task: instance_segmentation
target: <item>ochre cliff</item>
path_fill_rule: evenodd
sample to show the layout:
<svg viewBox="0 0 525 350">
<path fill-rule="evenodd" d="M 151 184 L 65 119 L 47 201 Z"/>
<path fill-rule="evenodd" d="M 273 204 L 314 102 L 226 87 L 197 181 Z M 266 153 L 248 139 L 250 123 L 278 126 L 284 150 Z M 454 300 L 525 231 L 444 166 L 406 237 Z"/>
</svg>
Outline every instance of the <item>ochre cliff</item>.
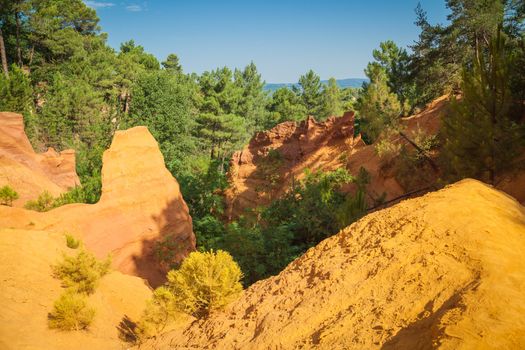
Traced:
<svg viewBox="0 0 525 350">
<path fill-rule="evenodd" d="M 146 344 L 146 348 L 194 349 L 479 349 L 520 349 L 525 345 L 525 208 L 512 198 L 480 182 L 467 179 L 436 192 L 402 202 L 392 207 L 368 215 L 305 253 L 278 275 L 254 284 L 222 313 L 217 313 L 204 320 L 194 320 Z"/>
<path fill-rule="evenodd" d="M 42 213 L 16 208 L 0 206 L 0 228 L 18 228 L 32 230 L 44 230 L 63 233 L 67 232 L 77 236 L 83 240 L 87 248 L 101 258 L 108 254 L 112 255 L 114 268 L 122 272 L 146 278 L 154 286 L 163 282 L 166 270 L 156 259 L 154 249 L 157 242 L 170 234 L 179 244 L 179 249 L 176 253 L 175 260 L 179 261 L 191 251 L 195 249 L 195 237 L 192 231 L 192 221 L 176 180 L 166 168 L 156 141 L 145 127 L 137 127 L 124 131 L 117 131 L 110 148 L 104 153 L 102 173 L 102 196 L 97 204 L 70 204 Z"/>
<path fill-rule="evenodd" d="M 17 191 L 20 198 L 14 202 L 14 206 L 22 207 L 27 201 L 38 197 L 42 192 L 47 191 L 55 197 L 69 189 L 80 184 L 75 168 L 75 151 L 67 150 L 58 153 L 51 147 L 44 153 L 39 154 L 35 153 L 24 131 L 23 115 L 6 112 L 0 112 L 0 186 L 9 185 Z"/>
<path fill-rule="evenodd" d="M 344 167 L 353 175 L 357 175 L 361 167 L 365 168 L 371 176 L 371 182 L 369 186 L 368 200 L 372 203 L 384 193 L 387 201 L 413 190 L 402 186 L 391 169 L 386 169 L 378 156 L 374 145 L 366 145 L 359 135 L 355 136 L 354 129 L 354 112 L 349 112 L 338 118 L 332 116 L 324 122 L 317 122 L 311 117 L 301 123 L 287 122 L 280 124 L 268 131 L 261 132 L 255 135 L 247 146 L 233 155 L 230 166 L 229 177 L 230 187 L 225 194 L 228 219 L 234 218 L 243 213 L 245 209 L 265 205 L 285 192 L 294 181 L 303 177 L 304 169 L 330 171 Z M 440 118 L 447 107 L 447 97 L 444 96 L 428 105 L 421 113 L 401 120 L 406 134 L 411 137 L 422 131 L 427 135 L 436 134 L 439 128 Z M 393 143 L 407 144 L 406 140 L 397 134 L 391 137 Z M 434 180 L 436 174 L 430 174 L 429 182 Z M 428 183 L 420 185 L 424 188 Z"/>
</svg>

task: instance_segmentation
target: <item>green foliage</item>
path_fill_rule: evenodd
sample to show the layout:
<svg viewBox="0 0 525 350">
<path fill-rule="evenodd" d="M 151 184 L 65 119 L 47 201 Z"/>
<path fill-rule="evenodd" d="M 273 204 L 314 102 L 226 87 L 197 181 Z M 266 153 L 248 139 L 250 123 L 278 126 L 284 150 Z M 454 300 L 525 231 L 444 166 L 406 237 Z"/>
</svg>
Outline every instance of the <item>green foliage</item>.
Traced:
<svg viewBox="0 0 525 350">
<path fill-rule="evenodd" d="M 385 71 L 387 78 L 387 84 L 389 88 L 397 97 L 401 105 L 403 114 L 408 115 L 412 110 L 412 99 L 414 99 L 415 90 L 415 86 L 411 80 L 409 67 L 410 63 L 410 58 L 406 50 L 397 46 L 393 41 L 389 40 L 380 43 L 380 49 L 373 50 L 373 56 L 376 61 Z"/>
<path fill-rule="evenodd" d="M 0 74 L 0 111 L 10 111 L 24 114 L 32 112 L 33 108 L 32 95 L 33 91 L 28 76 L 17 66 L 12 64 L 8 78 L 4 74 Z"/>
<path fill-rule="evenodd" d="M 101 277 L 105 275 L 109 270 L 111 260 L 108 256 L 104 261 L 100 261 L 92 254 L 83 249 L 82 249 L 74 256 L 70 256 L 64 255 L 62 261 L 57 264 L 52 266 L 54 276 L 62 281 L 64 287 L 68 288 L 78 293 L 82 293 L 89 294 L 93 293 Z"/>
<path fill-rule="evenodd" d="M 89 327 L 93 320 L 96 312 L 93 308 L 88 306 L 87 303 L 86 296 L 69 291 L 65 291 L 54 304 L 53 311 L 48 314 L 48 326 L 52 329 L 57 329 L 65 331 L 77 331 L 85 329 Z"/>
<path fill-rule="evenodd" d="M 12 188 L 8 185 L 6 185 L 0 188 L 0 205 L 12 206 L 13 201 L 18 199 L 19 198 L 19 194 Z"/>
<path fill-rule="evenodd" d="M 126 128 L 139 125 L 146 125 L 159 144 L 169 170 L 177 176 L 187 170 L 187 159 L 196 152 L 195 140 L 192 134 L 196 126 L 195 121 L 195 112 L 191 94 L 195 88 L 190 80 L 180 75 L 174 75 L 165 70 L 140 73 L 131 88 L 131 94 L 133 98 L 130 103 L 129 112 L 123 119 L 123 127 Z"/>
<path fill-rule="evenodd" d="M 322 93 L 322 109 L 319 116 L 319 120 L 323 120 L 330 116 L 341 116 L 343 113 L 342 99 L 341 92 L 338 86 L 335 78 L 330 78 L 327 85 L 323 86 Z"/>
<path fill-rule="evenodd" d="M 75 238 L 73 235 L 69 234 L 65 234 L 66 242 L 67 247 L 72 249 L 76 249 L 80 246 L 81 242 L 80 240 Z"/>
<path fill-rule="evenodd" d="M 504 37 L 500 31 L 497 36 L 492 39 L 486 52 L 477 49 L 472 69 L 465 68 L 463 75 L 462 89 L 463 93 L 461 100 L 453 99 L 450 115 L 445 118 L 442 130 L 442 135 L 444 142 L 442 156 L 442 163 L 446 170 L 445 174 L 446 180 L 453 181 L 466 177 L 472 177 L 496 184 L 497 176 L 506 170 L 513 168 L 523 145 L 523 130 L 509 118 L 511 101 L 512 97 L 509 84 L 509 56 L 506 50 Z"/>
<path fill-rule="evenodd" d="M 242 288 L 240 281 L 242 277 L 242 273 L 238 265 L 232 258 L 230 254 L 224 251 L 219 250 L 216 252 L 193 252 L 185 259 L 179 269 L 170 271 L 167 276 L 168 281 L 166 286 L 174 296 L 177 309 L 183 312 L 197 316 L 206 315 L 213 311 L 222 309 L 229 303 L 234 300 L 240 295 Z"/>
<path fill-rule="evenodd" d="M 306 108 L 301 102 L 300 98 L 291 90 L 287 88 L 280 88 L 273 93 L 270 100 L 268 107 L 271 123 L 269 127 L 275 126 L 273 125 L 287 121 L 300 121 L 305 119 L 307 114 Z"/>
<path fill-rule="evenodd" d="M 242 70 L 235 70 L 234 75 L 234 84 L 241 92 L 235 113 L 242 117 L 245 121 L 248 131 L 251 135 L 255 131 L 263 130 L 269 127 L 270 125 L 269 115 L 266 109 L 267 99 L 267 95 L 263 88 L 265 84 L 257 70 L 256 65 L 252 62 Z"/>
<path fill-rule="evenodd" d="M 247 213 L 247 218 L 241 218 L 236 222 L 229 224 L 219 240 L 213 242 L 217 247 L 229 251 L 240 266 L 245 276 L 243 281 L 246 286 L 258 280 L 278 273 L 293 260 L 322 240 L 336 233 L 342 228 L 361 217 L 366 212 L 366 203 L 364 195 L 365 188 L 369 181 L 369 176 L 363 169 L 357 177 L 351 176 L 344 168 L 331 172 L 325 172 L 307 173 L 304 180 L 295 182 L 295 186 L 281 198 L 274 200 L 268 207 L 259 209 L 252 213 Z M 341 186 L 351 182 L 357 184 L 357 191 L 355 195 L 345 195 L 340 191 Z M 249 218 L 255 216 L 255 221 Z"/>
<path fill-rule="evenodd" d="M 357 108 L 360 114 L 361 130 L 366 136 L 369 141 L 375 141 L 381 133 L 387 128 L 396 127 L 399 121 L 399 118 L 402 112 L 402 108 L 396 94 L 392 93 L 388 85 L 388 81 L 385 69 L 376 63 L 369 63 L 365 72 L 371 81 L 365 84 L 358 102 Z"/>
<path fill-rule="evenodd" d="M 24 208 L 37 211 L 42 212 L 50 210 L 54 208 L 54 200 L 55 200 L 51 194 L 47 191 L 43 191 L 36 200 L 31 200 L 27 202 L 24 206 Z"/>
<path fill-rule="evenodd" d="M 178 56 L 175 54 L 169 54 L 166 59 L 166 60 L 161 63 L 165 70 L 171 73 L 176 74 L 181 74 L 182 72 L 182 66 L 180 65 Z"/>
<path fill-rule="evenodd" d="M 299 78 L 299 84 L 300 88 L 294 87 L 294 91 L 299 97 L 302 103 L 306 109 L 306 113 L 315 117 L 319 117 L 321 113 L 322 103 L 322 85 L 319 77 L 313 70 L 309 70 L 307 73 Z"/>
</svg>

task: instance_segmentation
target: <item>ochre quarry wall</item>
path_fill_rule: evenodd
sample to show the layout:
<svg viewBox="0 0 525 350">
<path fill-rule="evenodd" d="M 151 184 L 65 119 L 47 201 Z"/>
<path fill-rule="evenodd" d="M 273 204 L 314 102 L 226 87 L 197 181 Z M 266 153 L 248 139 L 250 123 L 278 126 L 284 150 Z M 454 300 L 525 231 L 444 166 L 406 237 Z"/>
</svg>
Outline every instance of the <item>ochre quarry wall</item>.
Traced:
<svg viewBox="0 0 525 350">
<path fill-rule="evenodd" d="M 37 198 L 42 192 L 47 191 L 55 197 L 80 183 L 75 167 L 75 150 L 65 150 L 57 153 L 53 148 L 49 148 L 45 153 L 35 153 L 24 131 L 23 115 L 6 112 L 0 112 L 0 186 L 9 185 L 18 192 L 20 198 L 13 203 L 14 206 L 21 207 L 29 200 Z"/>
<path fill-rule="evenodd" d="M 42 213 L 16 208 L 0 206 L 0 227 L 44 230 L 74 234 L 83 240 L 87 248 L 101 258 L 111 253 L 113 259 L 113 267 L 122 272 L 146 278 L 155 287 L 164 281 L 166 267 L 160 265 L 155 255 L 155 243 L 171 234 L 178 243 L 179 248 L 175 255 L 175 260 L 179 261 L 195 248 L 195 237 L 192 230 L 192 221 L 176 180 L 165 167 L 164 160 L 157 143 L 146 127 L 136 127 L 128 130 L 116 132 L 110 148 L 104 152 L 102 174 L 102 196 L 97 204 L 70 204 Z"/>
</svg>

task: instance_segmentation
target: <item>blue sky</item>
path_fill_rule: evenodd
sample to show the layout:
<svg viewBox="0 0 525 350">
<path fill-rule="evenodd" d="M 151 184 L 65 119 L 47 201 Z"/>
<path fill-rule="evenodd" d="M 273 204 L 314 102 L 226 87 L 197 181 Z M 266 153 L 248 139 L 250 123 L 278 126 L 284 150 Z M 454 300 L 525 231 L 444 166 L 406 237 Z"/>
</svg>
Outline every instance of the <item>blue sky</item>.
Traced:
<svg viewBox="0 0 525 350">
<path fill-rule="evenodd" d="M 250 62 L 254 61 L 266 82 L 296 82 L 299 76 L 311 68 L 323 78 L 364 78 L 363 69 L 372 58 L 370 53 L 382 41 L 391 39 L 402 46 L 410 45 L 418 36 L 418 29 L 414 24 L 417 0 L 338 0 L 304 1 L 296 0 L 259 0 L 255 1 L 221 0 L 109 0 L 85 1 L 88 5 L 96 9 L 104 32 L 109 34 L 108 43 L 117 49 L 121 42 L 131 39 L 162 60 L 170 53 L 177 53 L 185 71 L 198 73 L 224 66 L 232 68 L 243 67 Z M 431 22 L 445 22 L 448 13 L 443 0 L 419 0 L 428 14 Z"/>
</svg>

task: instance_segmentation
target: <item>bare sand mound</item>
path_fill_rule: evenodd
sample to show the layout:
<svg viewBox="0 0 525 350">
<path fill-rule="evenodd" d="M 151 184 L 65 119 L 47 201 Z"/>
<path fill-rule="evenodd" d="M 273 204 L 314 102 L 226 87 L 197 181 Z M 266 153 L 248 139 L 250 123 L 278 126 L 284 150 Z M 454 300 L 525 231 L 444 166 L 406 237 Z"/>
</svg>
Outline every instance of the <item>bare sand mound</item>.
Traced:
<svg viewBox="0 0 525 350">
<path fill-rule="evenodd" d="M 180 247 L 175 254 L 175 260 L 179 261 L 191 251 L 195 250 L 195 237 L 192 231 L 192 221 L 176 180 L 165 167 L 163 157 L 154 138 L 145 127 L 137 127 L 124 131 L 117 131 L 110 148 L 104 153 L 102 175 L 102 196 L 97 204 L 72 204 L 63 206 L 44 213 L 40 213 L 23 209 L 0 206 L 0 228 L 21 228 L 31 230 L 51 230 L 70 233 L 79 237 L 83 240 L 87 248 L 101 258 L 111 253 L 113 257 L 113 267 L 122 272 L 146 278 L 154 287 L 164 281 L 166 271 L 159 263 L 154 254 L 155 243 L 170 234 Z"/>
<path fill-rule="evenodd" d="M 141 278 L 123 275 L 119 272 L 112 272 L 102 278 L 96 291 L 89 299 L 89 304 L 97 310 L 93 324 L 88 331 L 64 332 L 47 329 L 47 315 L 53 308 L 53 303 L 63 291 L 58 280 L 52 278 L 50 265 L 58 262 L 63 251 L 74 255 L 74 250 L 67 249 L 64 236 L 55 232 L 0 229 L 0 304 L 2 311 L 0 315 L 0 348 L 5 350 L 54 349 L 122 349 L 126 346 L 119 339 L 118 325 L 125 315 L 134 318 L 139 318 L 146 301 L 151 296 L 151 291 Z"/>
<path fill-rule="evenodd" d="M 0 186 L 9 185 L 17 191 L 20 197 L 13 205 L 22 207 L 28 200 L 37 198 L 43 191 L 47 191 L 56 197 L 70 188 L 80 184 L 75 168 L 75 152 L 71 150 L 66 150 L 59 153 L 50 147 L 47 152 L 39 154 L 35 153 L 24 131 L 23 116 L 19 114 L 6 112 L 0 112 Z"/>
<path fill-rule="evenodd" d="M 279 275 L 259 282 L 247 289 L 238 301 L 230 305 L 224 313 L 213 315 L 207 320 L 190 323 L 147 344 L 147 348 L 208 349 L 294 349 L 298 348 L 339 349 L 515 349 L 525 348 L 525 223 L 525 208 L 509 196 L 475 180 L 464 180 L 437 192 L 402 202 L 390 208 L 369 215 L 321 243 L 293 262 Z"/>
<path fill-rule="evenodd" d="M 330 171 L 340 168 L 346 168 L 352 175 L 357 175 L 362 166 L 372 175 L 368 199 L 371 204 L 385 192 L 386 200 L 393 199 L 413 190 L 399 183 L 392 169 L 385 169 L 373 145 L 366 145 L 359 136 L 354 136 L 354 112 L 347 112 L 341 118 L 331 117 L 324 122 L 317 122 L 311 117 L 301 123 L 289 122 L 281 123 L 270 130 L 256 134 L 243 150 L 235 153 L 232 158 L 229 175 L 230 188 L 225 193 L 228 218 L 234 218 L 243 213 L 245 209 L 267 204 L 284 193 L 293 181 L 304 177 L 304 169 Z M 448 98 L 444 96 L 430 103 L 421 113 L 402 120 L 405 127 L 405 134 L 410 138 L 422 131 L 429 135 L 436 134 L 439 129 L 441 115 L 446 111 Z M 406 144 L 407 140 L 398 135 L 391 140 L 397 144 Z M 430 182 L 435 181 L 434 177 L 430 176 Z"/>
</svg>

